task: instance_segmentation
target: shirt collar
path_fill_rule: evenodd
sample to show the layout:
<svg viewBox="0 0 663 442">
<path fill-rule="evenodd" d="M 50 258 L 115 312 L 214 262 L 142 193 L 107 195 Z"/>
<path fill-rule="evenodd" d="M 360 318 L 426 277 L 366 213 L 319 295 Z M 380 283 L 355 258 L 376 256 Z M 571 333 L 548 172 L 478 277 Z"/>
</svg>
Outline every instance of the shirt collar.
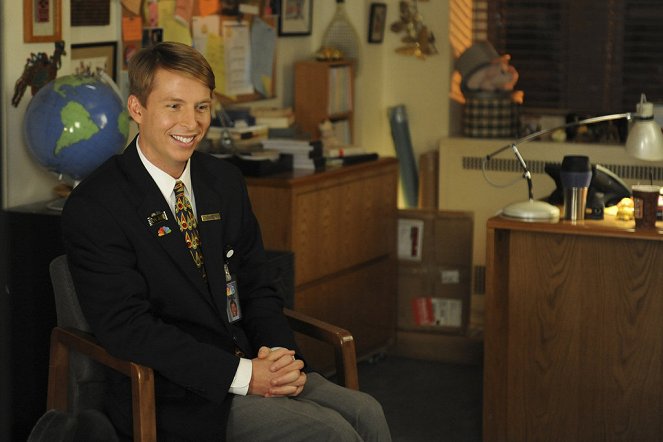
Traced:
<svg viewBox="0 0 663 442">
<path fill-rule="evenodd" d="M 192 196 L 192 190 L 190 168 L 190 159 L 188 160 L 185 168 L 182 174 L 178 179 L 174 178 L 159 168 L 149 161 L 142 151 L 139 143 L 140 135 L 136 141 L 138 154 L 141 161 L 152 178 L 155 182 L 166 200 L 170 202 L 174 187 L 177 180 L 181 180 L 185 186 L 185 193 L 191 201 Z"/>
</svg>

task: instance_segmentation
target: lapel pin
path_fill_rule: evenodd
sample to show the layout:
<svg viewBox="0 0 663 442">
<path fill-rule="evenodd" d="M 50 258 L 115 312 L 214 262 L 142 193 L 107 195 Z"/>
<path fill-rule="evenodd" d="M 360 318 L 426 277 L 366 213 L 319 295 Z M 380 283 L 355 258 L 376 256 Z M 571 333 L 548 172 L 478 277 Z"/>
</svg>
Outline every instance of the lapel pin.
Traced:
<svg viewBox="0 0 663 442">
<path fill-rule="evenodd" d="M 212 213 L 210 214 L 205 214 L 201 215 L 201 220 L 204 222 L 210 221 L 221 220 L 221 214 L 219 213 Z"/>
<path fill-rule="evenodd" d="M 167 213 L 166 215 L 165 211 L 160 211 L 162 212 L 155 212 L 148 216 L 147 220 L 150 227 L 154 225 L 159 222 L 162 222 L 168 220 Z"/>
<path fill-rule="evenodd" d="M 171 229 L 167 226 L 163 226 L 158 229 L 158 236 L 160 237 L 165 235 L 171 233 Z"/>
</svg>

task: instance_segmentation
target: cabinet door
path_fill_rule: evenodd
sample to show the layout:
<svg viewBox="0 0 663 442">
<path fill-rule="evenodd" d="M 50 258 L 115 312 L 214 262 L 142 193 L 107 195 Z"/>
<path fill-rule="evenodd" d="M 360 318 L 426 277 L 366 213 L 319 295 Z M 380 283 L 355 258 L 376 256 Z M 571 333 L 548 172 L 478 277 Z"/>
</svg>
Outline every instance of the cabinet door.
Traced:
<svg viewBox="0 0 663 442">
<path fill-rule="evenodd" d="M 297 291 L 295 295 L 295 303 L 297 310 L 344 328 L 352 333 L 356 342 L 357 353 L 360 358 L 383 348 L 392 342 L 395 335 L 396 308 L 396 264 L 392 257 L 387 257 L 341 274 L 332 279 L 315 283 Z M 332 354 L 327 346 L 311 340 L 300 339 L 299 343 L 305 355 L 313 367 L 322 370 L 332 367 Z"/>
<path fill-rule="evenodd" d="M 8 240 L 4 245 L 6 249 L 8 264 L 6 294 L 6 302 L 2 306 L 4 315 L 9 321 L 1 325 L 4 332 L 0 339 L 0 352 L 4 355 L 0 364 L 3 373 L 11 373 L 11 390 L 0 392 L 0 410 L 11 410 L 11 415 L 7 414 L 12 426 L 12 436 L 1 440 L 26 440 L 32 427 L 43 413 L 46 400 L 49 363 L 50 333 L 57 322 L 54 296 L 48 269 L 51 260 L 64 252 L 61 236 L 59 213 L 43 211 L 38 213 L 13 209 L 5 213 Z"/>
<path fill-rule="evenodd" d="M 320 190 L 313 190 L 297 193 L 294 205 L 294 220 L 292 240 L 297 263 L 296 286 L 388 254 L 394 251 L 395 221 L 395 174 L 388 173 L 370 176 L 346 182 Z"/>
</svg>

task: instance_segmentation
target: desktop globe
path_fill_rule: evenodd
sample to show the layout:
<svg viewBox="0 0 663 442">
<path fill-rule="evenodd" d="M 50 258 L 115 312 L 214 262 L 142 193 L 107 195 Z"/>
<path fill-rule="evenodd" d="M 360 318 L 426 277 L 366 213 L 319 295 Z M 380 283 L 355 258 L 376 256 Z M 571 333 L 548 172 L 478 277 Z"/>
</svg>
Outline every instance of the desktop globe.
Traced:
<svg viewBox="0 0 663 442">
<path fill-rule="evenodd" d="M 128 138 L 129 126 L 128 114 L 118 94 L 110 84 L 112 80 L 97 76 L 67 75 L 53 80 L 39 90 L 31 100 L 26 111 L 23 128 L 25 140 L 29 151 L 39 164 L 48 170 L 59 175 L 65 175 L 77 182 L 83 179 L 107 159 L 123 149 Z"/>
</svg>

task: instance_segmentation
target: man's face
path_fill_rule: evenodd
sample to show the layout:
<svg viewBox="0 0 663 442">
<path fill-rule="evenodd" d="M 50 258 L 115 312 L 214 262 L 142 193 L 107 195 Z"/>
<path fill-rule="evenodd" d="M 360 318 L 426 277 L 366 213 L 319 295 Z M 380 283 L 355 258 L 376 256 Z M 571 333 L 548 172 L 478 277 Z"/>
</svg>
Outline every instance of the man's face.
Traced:
<svg viewBox="0 0 663 442">
<path fill-rule="evenodd" d="M 211 90 L 200 81 L 176 72 L 160 69 L 155 74 L 152 90 L 143 106 L 135 96 L 131 95 L 128 100 L 128 109 L 133 119 L 138 123 L 140 131 L 140 148 L 150 162 L 175 178 L 179 178 L 188 160 L 196 147 L 203 138 L 211 123 Z"/>
</svg>

